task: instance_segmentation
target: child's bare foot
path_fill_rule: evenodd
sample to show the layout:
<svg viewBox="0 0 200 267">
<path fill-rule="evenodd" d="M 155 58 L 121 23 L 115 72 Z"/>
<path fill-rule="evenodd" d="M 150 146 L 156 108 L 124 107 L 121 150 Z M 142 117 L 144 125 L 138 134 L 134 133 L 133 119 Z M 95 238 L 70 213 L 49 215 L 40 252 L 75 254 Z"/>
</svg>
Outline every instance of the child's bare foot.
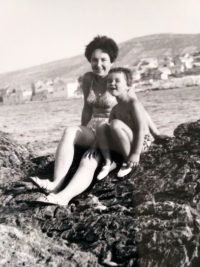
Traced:
<svg viewBox="0 0 200 267">
<path fill-rule="evenodd" d="M 120 178 L 126 175 L 132 171 L 132 168 L 129 167 L 128 168 L 127 163 L 123 163 L 122 166 L 117 174 L 117 177 L 121 177 Z"/>
<path fill-rule="evenodd" d="M 97 177 L 98 180 L 101 180 L 106 177 L 109 173 L 110 172 L 116 168 L 117 166 L 118 165 L 114 162 L 113 162 L 109 165 L 105 165 L 103 166 L 101 171 L 100 172 Z"/>
</svg>

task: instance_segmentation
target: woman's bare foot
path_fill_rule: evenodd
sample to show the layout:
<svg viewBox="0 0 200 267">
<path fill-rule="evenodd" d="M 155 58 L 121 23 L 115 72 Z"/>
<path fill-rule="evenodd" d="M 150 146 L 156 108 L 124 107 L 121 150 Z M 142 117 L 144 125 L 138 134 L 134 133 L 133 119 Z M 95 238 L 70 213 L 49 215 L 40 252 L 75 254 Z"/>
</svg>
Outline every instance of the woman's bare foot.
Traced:
<svg viewBox="0 0 200 267">
<path fill-rule="evenodd" d="M 47 179 L 41 179 L 37 177 L 30 177 L 30 178 L 35 185 L 38 186 L 38 187 L 46 192 L 50 192 L 54 190 L 55 188 L 55 184 L 49 180 Z"/>
<path fill-rule="evenodd" d="M 35 202 L 48 204 L 51 205 L 67 206 L 68 205 L 68 201 L 61 199 L 57 194 L 51 193 L 49 195 L 45 196 L 45 195 L 38 198 L 38 200 L 37 198 Z"/>
</svg>

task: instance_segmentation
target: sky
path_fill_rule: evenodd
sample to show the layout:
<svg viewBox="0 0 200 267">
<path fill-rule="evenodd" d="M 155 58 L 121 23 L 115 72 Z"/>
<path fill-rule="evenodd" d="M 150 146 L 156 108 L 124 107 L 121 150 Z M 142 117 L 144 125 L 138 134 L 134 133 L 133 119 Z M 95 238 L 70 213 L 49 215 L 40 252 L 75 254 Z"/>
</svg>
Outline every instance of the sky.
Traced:
<svg viewBox="0 0 200 267">
<path fill-rule="evenodd" d="M 105 35 L 114 39 L 118 44 L 136 37 L 159 33 L 200 33 L 200 0 L 0 0 L 0 73 L 3 73 L 46 63 L 61 59 L 73 57 L 84 53 L 85 46 L 97 35 Z"/>
</svg>

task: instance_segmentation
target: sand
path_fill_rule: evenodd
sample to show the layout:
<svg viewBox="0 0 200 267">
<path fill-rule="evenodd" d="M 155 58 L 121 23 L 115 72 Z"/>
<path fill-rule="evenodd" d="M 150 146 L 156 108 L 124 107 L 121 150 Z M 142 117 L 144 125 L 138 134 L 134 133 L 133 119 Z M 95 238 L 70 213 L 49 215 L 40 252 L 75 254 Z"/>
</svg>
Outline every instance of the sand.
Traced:
<svg viewBox="0 0 200 267">
<path fill-rule="evenodd" d="M 10 133 L 12 137 L 20 143 L 23 144 L 29 143 L 33 148 L 35 153 L 41 156 L 46 154 L 55 153 L 58 143 L 66 126 L 80 124 L 81 113 L 83 105 L 83 98 L 77 99 L 69 99 L 56 101 L 31 102 L 18 105 L 4 105 L 0 106 L 0 131 Z M 187 88 L 141 92 L 137 94 L 139 99 L 147 110 L 161 133 L 171 135 L 172 137 L 174 128 L 181 123 L 193 121 L 200 119 L 200 87 L 187 87 Z"/>
</svg>

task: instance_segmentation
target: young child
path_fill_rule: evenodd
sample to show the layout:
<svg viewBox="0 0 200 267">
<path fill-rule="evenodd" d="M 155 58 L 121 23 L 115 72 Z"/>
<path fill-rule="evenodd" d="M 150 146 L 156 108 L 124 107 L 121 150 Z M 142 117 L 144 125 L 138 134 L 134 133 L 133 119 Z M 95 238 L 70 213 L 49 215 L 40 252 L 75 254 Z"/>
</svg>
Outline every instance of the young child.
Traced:
<svg viewBox="0 0 200 267">
<path fill-rule="evenodd" d="M 110 171 L 117 167 L 116 163 L 112 161 L 110 151 L 114 150 L 118 152 L 122 155 L 124 160 L 122 166 L 117 175 L 118 177 L 122 177 L 126 175 L 131 171 L 133 167 L 138 166 L 140 158 L 140 154 L 148 150 L 152 141 L 144 108 L 132 91 L 129 95 L 129 90 L 132 85 L 132 72 L 128 69 L 119 67 L 120 68 L 111 69 L 108 75 L 107 87 L 111 95 L 115 96 L 118 103 L 113 108 L 110 114 L 109 123 L 100 126 L 97 132 L 97 140 L 105 161 L 105 163 L 97 178 L 100 180 L 107 176 Z"/>
</svg>

